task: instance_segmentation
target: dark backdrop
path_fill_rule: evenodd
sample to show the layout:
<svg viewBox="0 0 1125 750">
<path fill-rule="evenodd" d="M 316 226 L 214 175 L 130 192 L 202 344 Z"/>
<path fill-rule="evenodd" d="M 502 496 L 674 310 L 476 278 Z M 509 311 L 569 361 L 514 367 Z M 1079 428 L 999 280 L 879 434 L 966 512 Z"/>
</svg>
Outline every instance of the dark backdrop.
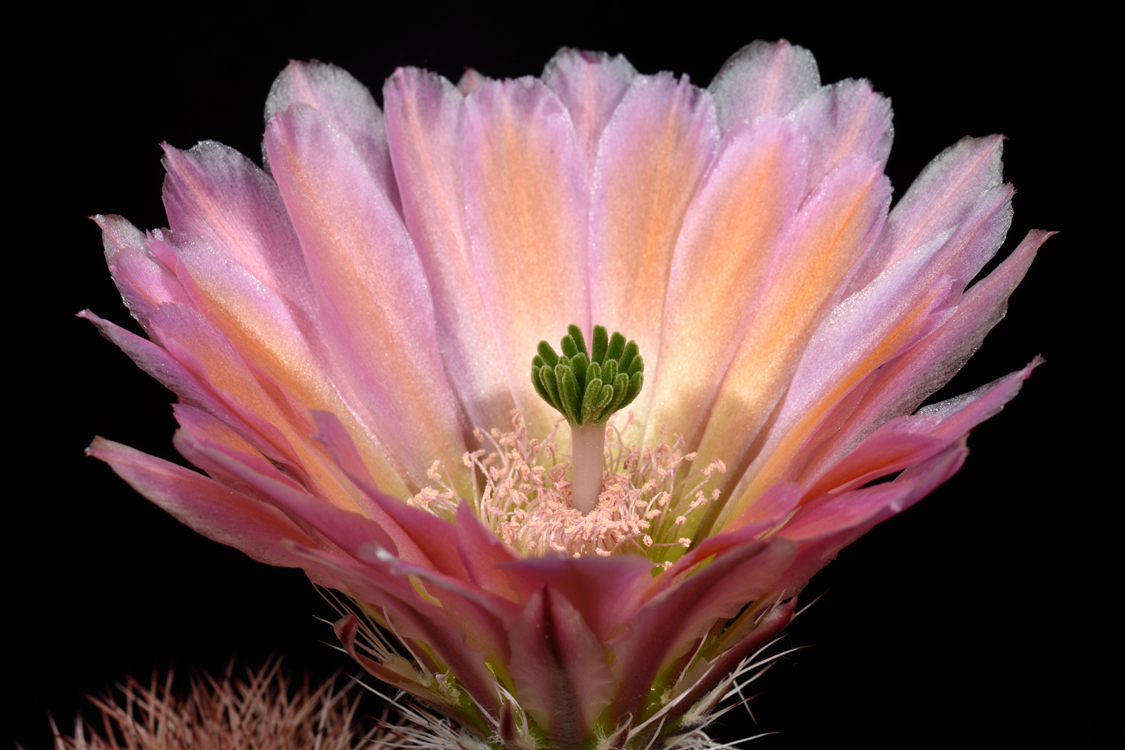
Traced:
<svg viewBox="0 0 1125 750">
<path fill-rule="evenodd" d="M 160 141 L 185 149 L 203 138 L 222 141 L 260 160 L 261 112 L 270 82 L 291 57 L 341 64 L 379 94 L 383 80 L 399 64 L 430 67 L 455 81 L 467 64 L 492 77 L 535 75 L 563 44 L 625 54 L 643 74 L 670 68 L 705 86 L 726 58 L 749 40 L 785 37 L 815 52 L 824 82 L 865 76 L 893 100 L 896 135 L 888 170 L 898 195 L 933 156 L 965 134 L 1005 133 L 1006 177 L 1020 189 L 1007 252 L 1032 227 L 1058 230 L 1011 301 L 1010 312 L 947 392 L 963 392 L 1021 367 L 1038 353 L 1047 359 L 1006 411 L 974 432 L 966 468 L 932 496 L 850 547 L 813 581 L 803 599 L 822 598 L 789 629 L 786 644 L 811 647 L 789 656 L 750 690 L 761 694 L 750 704 L 770 747 L 803 747 L 847 737 L 871 747 L 897 747 L 925 737 L 945 746 L 969 735 L 988 745 L 1068 737 L 1097 722 L 1098 708 L 1087 701 L 1109 670 L 1107 651 L 1094 640 L 1099 606 L 1089 584 L 1102 572 L 1099 511 L 1113 496 L 1081 481 L 1098 473 L 1086 417 L 1112 401 L 1092 354 L 1121 337 L 1096 284 L 1111 270 L 1108 249 L 1093 231 L 1103 217 L 1088 206 L 1101 187 L 1089 177 L 1109 168 L 1090 76 L 1098 76 L 1097 52 L 1051 19 L 1042 19 L 1036 37 L 1007 15 L 941 18 L 890 33 L 869 19 L 749 11 L 738 15 L 688 6 L 677 16 L 561 7 L 506 16 L 427 7 L 412 15 L 351 15 L 333 7 L 291 17 L 263 14 L 242 20 L 196 11 L 162 19 L 106 15 L 43 19 L 25 30 L 35 49 L 8 64 L 14 83 L 8 118 L 17 132 L 7 143 L 17 197 L 7 251 L 16 268 L 8 275 L 9 385 L 6 619 L 13 630 L 3 657 L 7 698 L 0 742 L 49 747 L 48 712 L 67 729 L 84 699 L 130 674 L 144 679 L 155 669 L 221 671 L 232 657 L 249 666 L 283 654 L 290 671 L 324 679 L 337 670 L 357 672 L 347 658 L 331 649 L 330 611 L 299 572 L 266 568 L 179 525 L 82 452 L 96 433 L 173 461 L 171 396 L 74 314 L 85 307 L 119 323 L 130 321 L 105 269 L 93 213 L 120 213 L 142 228 L 162 226 Z M 713 734 L 734 739 L 755 731 L 741 708 Z M 1075 662 L 1090 662 L 1091 677 L 1078 678 Z"/>
</svg>

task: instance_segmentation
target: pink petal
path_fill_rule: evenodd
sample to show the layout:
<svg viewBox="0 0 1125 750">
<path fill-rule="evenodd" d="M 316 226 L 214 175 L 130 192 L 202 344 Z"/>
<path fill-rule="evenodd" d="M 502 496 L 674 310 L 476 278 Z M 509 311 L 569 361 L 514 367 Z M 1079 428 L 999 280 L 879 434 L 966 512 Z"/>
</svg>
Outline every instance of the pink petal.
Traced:
<svg viewBox="0 0 1125 750">
<path fill-rule="evenodd" d="M 532 433 L 547 434 L 555 412 L 532 390 L 529 363 L 541 339 L 559 340 L 569 324 L 576 324 L 590 335 L 590 305 L 587 260 L 588 191 L 585 181 L 585 170 L 568 114 L 551 90 L 533 78 L 510 81 L 487 81 L 465 100 L 463 148 L 466 208 L 475 276 L 479 279 L 484 304 L 497 339 L 497 350 L 516 401 Z"/>
<path fill-rule="evenodd" d="M 903 293 L 918 265 L 904 263 L 884 275 L 862 294 L 844 301 L 811 341 L 796 372 L 792 374 L 785 400 L 774 420 L 769 437 L 733 495 L 734 500 L 725 516 L 737 513 L 774 483 L 795 480 L 802 467 L 798 462 L 810 454 L 804 449 L 807 436 L 829 417 L 832 409 L 843 400 L 859 380 L 913 345 L 947 319 L 952 310 L 948 301 L 955 292 L 950 277 L 942 277 L 929 286 L 919 285 L 917 300 Z"/>
<path fill-rule="evenodd" d="M 772 528 L 780 523 L 790 512 L 796 508 L 805 495 L 805 488 L 796 483 L 778 483 L 768 489 L 739 515 L 730 522 L 721 527 L 723 533 L 714 538 L 721 538 L 732 532 L 739 531 L 746 527 L 752 528 L 755 533 Z"/>
<path fill-rule="evenodd" d="M 861 382 L 915 346 L 956 314 L 959 292 L 1001 243 L 1010 221 L 1010 189 L 993 187 L 978 195 L 975 205 L 965 205 L 960 224 L 951 230 L 941 226 L 942 232 L 889 268 L 863 290 L 842 303 L 817 332 L 789 386 L 784 406 L 774 423 L 772 435 L 760 451 L 745 487 L 735 491 L 730 513 L 734 513 L 773 482 L 793 480 L 804 470 L 803 463 L 814 458 L 817 442 L 826 438 L 837 441 L 842 421 L 866 388 Z"/>
<path fill-rule="evenodd" d="M 456 88 L 463 96 L 467 96 L 489 80 L 488 78 L 475 69 L 467 66 L 457 83 Z"/>
<path fill-rule="evenodd" d="M 718 620 L 734 617 L 744 605 L 767 591 L 777 589 L 780 576 L 793 565 L 796 546 L 788 540 L 775 537 L 771 540 L 750 542 L 714 559 L 646 604 L 629 623 L 632 632 L 615 647 L 616 658 L 612 666 L 618 678 L 618 690 L 609 715 L 610 725 L 628 713 L 637 716 L 661 667 L 685 653 L 696 639 L 704 635 Z"/>
<path fill-rule="evenodd" d="M 556 95 L 567 110 L 574 128 L 577 144 L 587 168 L 587 174 L 592 177 L 603 131 L 621 100 L 637 75 L 635 69 L 622 55 L 612 56 L 605 53 L 561 48 L 545 66 L 541 79 Z"/>
<path fill-rule="evenodd" d="M 345 376 L 349 402 L 364 410 L 361 419 L 375 439 L 412 490 L 427 485 L 425 473 L 434 459 L 454 466 L 464 452 L 456 413 L 438 352 L 432 305 L 422 268 L 401 219 L 348 140 L 314 109 L 297 103 L 271 119 L 265 136 L 271 167 L 305 252 L 305 258 L 315 287 L 325 335 L 338 372 Z"/>
<path fill-rule="evenodd" d="M 450 523 L 427 512 L 410 506 L 397 497 L 388 496 L 374 484 L 355 447 L 350 434 L 334 415 L 317 411 L 313 415 L 319 430 L 318 437 L 347 476 L 366 496 L 365 513 L 378 521 L 393 536 L 403 551 L 397 554 L 406 561 L 462 579 L 467 577 L 467 573 L 457 553 L 455 530 Z"/>
<path fill-rule="evenodd" d="M 116 472 L 140 492 L 186 524 L 214 540 L 237 547 L 258 560 L 275 565 L 304 568 L 317 584 L 348 590 L 372 602 L 384 601 L 396 614 L 394 624 L 400 634 L 427 642 L 479 700 L 490 704 L 487 672 L 481 655 L 466 651 L 458 631 L 440 624 L 441 610 L 425 603 L 405 580 L 396 585 L 393 577 L 383 577 L 378 586 L 369 569 L 362 573 L 358 567 L 318 549 L 313 541 L 277 511 L 226 488 L 205 477 L 114 443 L 97 439 L 88 453 L 111 464 Z M 204 448 L 216 462 L 260 485 L 273 483 L 268 492 L 298 517 L 333 531 L 340 548 L 387 540 L 380 534 L 364 538 L 365 519 L 353 516 L 351 523 L 337 523 L 332 517 L 341 512 L 313 499 L 301 500 L 299 495 L 262 476 L 254 478 L 249 467 L 240 468 L 215 444 Z"/>
<path fill-rule="evenodd" d="M 308 438 L 315 429 L 308 414 L 263 373 L 252 371 L 241 358 L 237 349 L 208 321 L 195 310 L 182 305 L 166 304 L 155 311 L 151 318 L 153 330 L 172 356 L 215 393 L 240 421 L 250 427 L 249 437 L 261 438 L 260 450 L 267 456 L 284 464 L 303 468 L 308 488 L 319 497 L 342 508 L 356 509 L 355 501 L 332 462 Z"/>
<path fill-rule="evenodd" d="M 593 321 L 638 342 L 642 355 L 654 363 L 660 349 L 661 323 L 673 254 L 689 206 L 717 149 L 719 136 L 711 97 L 688 83 L 686 77 L 678 81 L 669 74 L 636 78 L 615 111 L 602 137 L 592 192 L 590 226 L 590 269 Z M 647 388 L 634 408 L 643 414 Z M 738 158 L 732 154 L 727 165 Z"/>
<path fill-rule="evenodd" d="M 465 631 L 467 644 L 470 648 L 483 651 L 494 668 L 504 669 L 512 655 L 508 637 L 508 629 L 518 616 L 520 608 L 511 601 L 488 593 L 471 583 L 424 568 L 388 559 L 389 568 L 394 574 L 425 585 L 428 593 L 440 600 L 442 612 L 449 623 Z M 381 552 L 372 556 L 370 549 L 361 552 L 361 562 L 373 562 L 377 559 L 385 559 Z"/>
<path fill-rule="evenodd" d="M 944 323 L 954 311 L 964 287 L 1002 242 L 1010 221 L 1010 189 L 992 189 L 978 196 L 977 203 L 952 233 L 943 232 L 889 268 L 861 292 L 845 300 L 817 332 L 794 377 L 785 409 L 794 413 L 820 412 L 813 400 L 820 398 L 835 402 L 861 378 L 909 348 Z"/>
<path fill-rule="evenodd" d="M 461 131 L 463 96 L 445 79 L 420 69 L 398 69 L 384 87 L 387 131 L 392 161 L 400 186 L 404 218 L 424 268 L 430 286 L 440 351 L 454 393 L 471 426 L 486 428 L 507 424 L 514 403 L 473 267 L 465 210 L 462 170 Z"/>
<path fill-rule="evenodd" d="M 471 581 L 484 590 L 516 602 L 520 601 L 520 597 L 511 586 L 502 566 L 520 560 L 519 556 L 498 540 L 493 532 L 482 524 L 473 511 L 470 503 L 462 502 L 457 506 L 455 527 L 458 553 Z"/>
<path fill-rule="evenodd" d="M 97 216 L 93 218 L 103 232 L 103 242 L 107 264 L 126 305 L 135 318 L 147 329 L 148 318 L 156 307 L 167 302 L 189 303 L 190 298 L 175 274 L 150 251 L 146 235 L 120 216 Z"/>
<path fill-rule="evenodd" d="M 741 476 L 748 451 L 788 387 L 812 333 L 839 299 L 839 286 L 876 237 L 882 225 L 891 191 L 879 165 L 860 158 L 843 163 L 825 182 L 821 190 L 804 205 L 787 238 L 780 243 L 775 262 L 757 310 L 739 344 L 739 350 L 726 373 L 698 449 L 701 466 L 719 458 L 728 465 L 728 482 Z M 724 514 L 728 517 L 742 511 L 728 504 Z"/>
<path fill-rule="evenodd" d="M 809 138 L 808 186 L 810 190 L 814 189 L 846 158 L 853 155 L 863 155 L 875 162 L 885 164 L 890 152 L 893 135 L 891 123 L 892 115 L 889 99 L 874 92 L 870 83 L 864 80 L 845 80 L 833 85 L 821 87 L 798 105 L 789 117 Z"/>
<path fill-rule="evenodd" d="M 163 192 L 164 204 L 175 239 L 174 244 L 186 245 L 198 255 L 213 254 L 231 263 L 283 299 L 290 309 L 289 313 L 306 325 L 315 318 L 314 296 L 299 242 L 285 213 L 285 208 L 273 179 L 238 151 L 214 142 L 203 142 L 186 152 L 165 145 L 164 165 L 167 171 Z M 202 286 L 226 283 L 216 267 L 197 282 Z"/>
<path fill-rule="evenodd" d="M 809 51 L 799 46 L 792 46 L 784 39 L 774 43 L 756 41 L 742 48 L 727 61 L 711 83 L 709 89 L 715 100 L 719 116 L 719 123 L 724 133 L 742 123 L 750 123 L 763 114 L 785 115 L 820 87 L 820 77 L 815 59 Z"/>
<path fill-rule="evenodd" d="M 165 145 L 165 202 L 173 232 L 149 240 L 152 252 L 175 259 L 171 268 L 188 293 L 191 304 L 217 326 L 243 352 L 243 358 L 266 370 L 300 396 L 323 400 L 332 389 L 323 370 L 322 354 L 309 349 L 319 341 L 313 293 L 299 245 L 272 180 L 238 152 L 215 143 L 204 143 L 185 153 Z"/>
<path fill-rule="evenodd" d="M 390 574 L 401 580 L 427 581 L 437 588 L 445 618 L 465 630 L 469 646 L 483 650 L 496 664 L 506 664 L 510 655 L 505 626 L 515 619 L 519 609 L 508 600 L 490 595 L 458 578 L 453 578 L 436 573 L 427 559 L 422 567 L 398 560 L 397 555 L 417 557 L 409 543 L 401 551 L 384 526 L 352 514 L 342 513 L 307 496 L 302 489 L 258 455 L 251 453 L 213 420 L 198 412 L 182 414 L 184 429 L 177 436 L 177 447 L 193 462 L 229 483 L 247 484 L 251 495 L 261 497 L 317 532 L 321 547 L 339 551 L 379 570 L 378 576 Z M 399 530 L 397 525 L 391 524 L 391 533 Z"/>
<path fill-rule="evenodd" d="M 494 689 L 495 677 L 486 665 L 484 652 L 466 647 L 464 630 L 449 624 L 441 608 L 424 599 L 406 577 L 397 575 L 389 566 L 377 575 L 370 566 L 334 556 L 319 549 L 294 547 L 296 551 L 329 572 L 339 581 L 338 586 L 356 598 L 372 605 L 380 616 L 386 615 L 388 625 L 405 644 L 417 641 L 411 651 L 427 669 L 444 671 L 448 667 L 464 689 L 484 711 L 496 717 L 499 707 L 499 697 Z M 476 710 L 457 709 L 444 702 L 445 711 L 454 710 L 459 720 L 482 731 L 489 731 L 479 723 Z"/>
<path fill-rule="evenodd" d="M 900 417 L 882 426 L 840 461 L 827 470 L 810 485 L 810 492 L 839 491 L 859 486 L 869 481 L 905 468 L 932 456 L 966 434 L 978 424 L 1000 412 L 1004 405 L 1014 397 L 1040 361 L 1036 360 L 1025 368 L 967 394 L 923 408 L 916 415 Z"/>
<path fill-rule="evenodd" d="M 181 522 L 216 542 L 237 548 L 256 560 L 272 565 L 287 567 L 303 567 L 302 560 L 289 552 L 284 542 L 288 539 L 312 545 L 308 536 L 296 525 L 275 509 L 250 499 L 202 475 L 120 444 L 97 437 L 87 450 L 87 454 L 110 464 L 114 471 L 140 493 Z M 331 580 L 313 579 L 321 585 L 334 585 Z"/>
<path fill-rule="evenodd" d="M 851 291 L 856 291 L 884 270 L 927 243 L 942 232 L 959 225 L 986 190 L 1000 186 L 1002 182 L 1002 136 L 992 136 L 988 138 L 964 138 L 931 161 L 898 202 L 888 220 L 886 228 L 860 273 L 853 279 Z"/>
<path fill-rule="evenodd" d="M 215 326 L 243 360 L 275 382 L 274 401 L 283 401 L 301 436 L 291 442 L 301 442 L 308 433 L 307 407 L 324 408 L 349 416 L 349 408 L 342 402 L 324 367 L 319 330 L 314 318 L 312 292 L 298 244 L 273 181 L 242 155 L 218 144 L 208 143 L 184 153 L 166 146 L 165 164 L 170 172 L 165 183 L 165 201 L 174 232 L 144 239 L 123 220 L 101 219 L 111 265 L 133 307 L 145 310 L 143 319 L 151 335 L 160 341 L 160 334 L 149 321 L 158 305 L 172 301 L 195 308 Z M 369 450 L 366 459 L 388 484 L 401 484 L 379 453 Z M 206 344 L 188 358 L 198 363 L 197 372 L 207 371 L 207 365 L 226 367 L 227 361 L 204 363 Z M 263 381 L 245 383 L 251 392 L 258 392 Z M 205 408 L 216 415 L 225 412 L 212 402 Z M 190 337 L 183 342 L 184 351 L 192 351 Z M 258 424 L 267 436 L 273 427 Z M 351 427 L 361 434 L 353 418 Z"/>
<path fill-rule="evenodd" d="M 800 588 L 819 570 L 834 558 L 838 552 L 875 526 L 912 505 L 931 492 L 957 472 L 968 453 L 962 438 L 941 453 L 905 471 L 894 481 L 848 492 L 821 495 L 809 502 L 777 533 L 798 543 L 798 552 L 795 562 L 778 583 L 779 588 Z"/>
<path fill-rule="evenodd" d="M 178 447 L 182 446 L 187 457 L 218 469 L 223 474 L 254 487 L 260 495 L 292 519 L 313 531 L 322 548 L 328 542 L 330 551 L 342 551 L 354 559 L 361 549 L 374 544 L 395 553 L 395 546 L 390 537 L 379 524 L 355 512 L 338 508 L 310 494 L 302 487 L 277 470 L 260 456 L 248 453 L 226 440 L 215 440 L 213 430 L 199 431 L 198 426 L 188 422 L 178 435 Z"/>
<path fill-rule="evenodd" d="M 566 599 L 544 586 L 531 597 L 510 630 L 512 657 L 510 672 L 522 706 L 539 726 L 548 729 L 554 747 L 578 750 L 598 715 L 614 695 L 614 681 L 605 652 L 579 613 Z"/>
<path fill-rule="evenodd" d="M 649 591 L 649 598 L 681 582 L 687 574 L 704 564 L 713 556 L 726 554 L 745 546 L 756 544 L 766 531 L 782 523 L 808 494 L 804 489 L 794 485 L 783 485 L 771 489 L 762 499 L 762 507 L 758 509 L 760 518 L 754 519 L 746 512 L 739 518 L 743 522 L 736 528 L 724 528 L 722 533 L 700 539 L 691 549 L 658 577 Z"/>
<path fill-rule="evenodd" d="M 647 442 L 655 441 L 665 426 L 669 435 L 682 434 L 687 445 L 696 445 L 721 383 L 719 375 L 727 368 L 763 298 L 778 254 L 787 249 L 783 239 L 785 228 L 794 220 L 804 187 L 804 142 L 790 124 L 772 117 L 761 120 L 753 127 L 740 127 L 725 136 L 713 166 L 686 215 L 671 268 L 655 371 L 645 387 L 654 409 L 648 423 Z"/>
<path fill-rule="evenodd" d="M 276 409 L 259 385 L 240 364 L 237 356 L 224 341 L 190 310 L 177 305 L 166 305 L 153 312 L 157 332 L 163 332 L 173 353 L 99 318 L 88 311 L 78 314 L 97 325 L 102 334 L 125 351 L 140 367 L 178 395 L 184 402 L 198 407 L 238 432 L 253 444 L 257 451 L 302 472 L 309 482 L 323 490 L 325 498 L 334 498 L 346 507 L 351 505 L 347 491 L 340 486 L 331 469 L 290 431 L 288 437 L 224 386 L 251 390 L 251 401 L 266 404 L 263 408 Z M 207 368 L 195 354 L 180 343 L 185 340 L 206 355 L 210 351 L 221 369 L 213 380 Z M 284 420 L 278 419 L 281 429 L 289 428 Z M 176 359 L 176 352 L 189 366 Z"/>
<path fill-rule="evenodd" d="M 626 623 L 632 618 L 643 602 L 652 580 L 653 562 L 636 555 L 620 555 L 606 558 L 598 557 L 567 558 L 560 557 L 528 558 L 501 565 L 514 590 L 519 593 L 521 600 L 526 601 L 538 590 L 546 586 L 567 599 L 582 616 L 599 642 L 606 643 L 621 636 Z"/>
<path fill-rule="evenodd" d="M 273 82 L 266 102 L 265 115 L 267 122 L 273 115 L 283 112 L 294 104 L 304 104 L 316 109 L 332 127 L 346 135 L 372 176 L 382 188 L 391 204 L 401 213 L 398 190 L 389 154 L 383 116 L 369 90 L 343 69 L 325 63 L 291 61 Z"/>
<path fill-rule="evenodd" d="M 284 471 L 264 456 L 253 443 L 216 417 L 187 404 L 180 403 L 173 405 L 173 412 L 181 428 L 175 435 L 174 444 L 182 455 L 213 478 L 247 496 L 272 505 L 272 498 L 258 486 L 247 483 L 211 460 L 197 449 L 204 444 L 213 445 L 225 453 L 234 456 L 257 472 L 282 483 L 297 491 L 304 492 L 302 481 L 304 472 L 302 467 L 290 465 L 284 467 Z"/>
<path fill-rule="evenodd" d="M 292 410 L 307 427 L 306 412 L 315 408 L 341 414 L 356 435 L 364 431 L 334 384 L 331 364 L 316 317 L 314 294 L 295 233 L 284 217 L 284 206 L 272 180 L 238 153 L 215 144 L 205 144 L 185 153 L 166 147 L 165 163 L 170 172 L 165 184 L 165 200 L 174 230 L 168 249 L 176 258 L 176 273 L 191 295 L 193 306 L 217 326 L 250 366 L 265 373 L 276 384 Z M 385 480 L 400 484 L 381 453 L 368 447 L 365 458 Z M 150 244 L 158 247 L 164 240 L 155 239 Z"/>
<path fill-rule="evenodd" d="M 908 351 L 872 373 L 854 389 L 853 394 L 839 404 L 810 437 L 803 476 L 812 476 L 843 456 L 876 428 L 892 419 L 911 412 L 929 395 L 945 384 L 980 345 L 987 332 L 1003 317 L 1007 299 L 1026 272 L 1038 247 L 1050 236 L 1046 232 L 1031 233 L 994 272 L 966 292 L 952 312 L 937 329 Z"/>
<path fill-rule="evenodd" d="M 90 320 L 104 337 L 119 347 L 143 370 L 167 388 L 177 394 L 183 402 L 196 406 L 241 430 L 245 434 L 253 434 L 254 430 L 232 411 L 228 405 L 203 381 L 185 367 L 163 348 L 85 310 L 79 313 L 78 317 Z"/>
</svg>

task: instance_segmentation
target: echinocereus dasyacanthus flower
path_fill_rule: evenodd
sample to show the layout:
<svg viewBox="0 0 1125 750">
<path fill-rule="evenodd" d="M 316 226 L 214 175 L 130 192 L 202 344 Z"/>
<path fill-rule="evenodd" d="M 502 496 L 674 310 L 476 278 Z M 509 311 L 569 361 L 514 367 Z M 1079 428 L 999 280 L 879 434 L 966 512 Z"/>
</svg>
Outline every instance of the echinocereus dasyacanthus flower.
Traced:
<svg viewBox="0 0 1125 750">
<path fill-rule="evenodd" d="M 883 166 L 890 149 L 890 104 L 862 80 L 822 86 L 810 53 L 782 42 L 752 44 L 735 55 L 705 91 L 667 74 L 639 75 L 623 58 L 563 49 L 536 80 L 492 81 L 470 71 L 457 85 L 417 69 L 398 70 L 386 84 L 381 112 L 368 91 L 342 70 L 318 63 L 293 63 L 277 78 L 267 102 L 264 169 L 218 143 L 165 152 L 168 229 L 142 233 L 118 217 L 99 217 L 113 277 L 151 341 L 85 313 L 107 336 L 178 394 L 176 447 L 209 478 L 98 438 L 89 450 L 155 502 L 192 527 L 268 563 L 303 568 L 314 582 L 347 593 L 360 612 L 337 622 L 337 635 L 368 671 L 448 717 L 450 742 L 569 748 L 703 742 L 706 713 L 726 692 L 731 674 L 789 623 L 801 587 L 844 546 L 922 497 L 960 468 L 968 431 L 1014 396 L 1034 364 L 964 396 L 918 409 L 966 361 L 998 318 L 1047 233 L 1033 232 L 985 279 L 967 286 L 1001 244 L 1010 223 L 1012 187 L 1001 183 L 1001 137 L 961 140 L 932 162 L 891 212 Z"/>
</svg>

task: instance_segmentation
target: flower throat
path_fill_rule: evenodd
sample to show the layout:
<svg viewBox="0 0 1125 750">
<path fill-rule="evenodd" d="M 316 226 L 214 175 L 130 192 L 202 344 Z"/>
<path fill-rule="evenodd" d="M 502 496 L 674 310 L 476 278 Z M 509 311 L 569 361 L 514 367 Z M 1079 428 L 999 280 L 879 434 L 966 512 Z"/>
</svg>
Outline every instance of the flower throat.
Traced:
<svg viewBox="0 0 1125 750">
<path fill-rule="evenodd" d="M 475 438 L 485 447 L 465 454 L 463 464 L 483 477 L 483 490 L 471 500 L 459 497 L 453 488 L 457 484 L 437 461 L 427 474 L 437 487 L 426 487 L 411 499 L 410 504 L 450 518 L 459 502 L 470 501 L 482 520 L 506 544 L 529 556 L 559 553 L 575 556 L 636 552 L 668 567 L 691 543 L 678 532 L 692 512 L 719 497 L 718 489 L 706 493 L 704 486 L 714 474 L 726 472 L 721 460 L 685 476 L 681 470 L 695 459 L 697 454 L 684 452 L 681 437 L 646 448 L 626 445 L 623 438 L 633 420 L 630 413 L 623 425 L 610 422 L 611 416 L 635 399 L 643 383 L 643 362 L 636 343 L 596 325 L 591 353 L 578 327 L 572 325 L 561 342 L 561 356 L 544 340 L 532 362 L 532 380 L 539 395 L 562 414 L 553 432 L 543 440 L 529 439 L 521 413 L 513 410 L 512 431 L 475 429 Z M 571 457 L 562 454 L 556 436 L 564 418 L 571 428 Z"/>
</svg>

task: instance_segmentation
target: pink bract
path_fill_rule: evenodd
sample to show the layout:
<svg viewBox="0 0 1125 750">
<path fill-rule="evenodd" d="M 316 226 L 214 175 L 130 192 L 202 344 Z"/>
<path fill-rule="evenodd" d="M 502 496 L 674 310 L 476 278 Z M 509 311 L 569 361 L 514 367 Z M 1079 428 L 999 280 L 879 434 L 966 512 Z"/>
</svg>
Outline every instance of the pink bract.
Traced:
<svg viewBox="0 0 1125 750">
<path fill-rule="evenodd" d="M 624 58 L 563 49 L 539 77 L 495 82 L 471 71 L 458 85 L 419 69 L 400 69 L 385 83 L 383 112 L 363 86 L 337 67 L 293 62 L 276 80 L 267 103 L 266 170 L 223 145 L 207 141 L 186 152 L 166 146 L 164 198 L 170 229 L 142 233 L 120 217 L 99 217 L 110 271 L 148 340 L 85 312 L 107 337 L 180 397 L 175 445 L 206 477 L 98 437 L 90 449 L 136 489 L 193 529 L 269 564 L 303 568 L 315 583 L 347 593 L 361 611 L 336 623 L 341 642 L 373 674 L 451 719 L 450 737 L 511 747 L 640 747 L 696 737 L 733 673 L 790 622 L 801 587 L 845 545 L 923 497 L 960 468 L 968 432 L 1014 397 L 1036 363 L 959 398 L 917 408 L 956 373 L 997 321 L 1048 232 L 1032 232 L 989 276 L 968 287 L 1007 235 L 1013 188 L 1001 182 L 1001 136 L 962 140 L 938 155 L 889 213 L 891 187 L 882 170 L 892 144 L 890 103 L 862 79 L 822 86 L 812 54 L 784 42 L 751 44 L 733 56 L 706 90 L 666 73 L 640 76 Z M 669 498 L 686 519 L 676 527 L 686 546 L 602 556 L 528 555 L 500 541 L 473 501 L 444 516 L 407 501 L 434 484 L 435 461 L 454 498 L 474 498 L 481 485 L 463 457 L 480 447 L 472 428 L 509 430 L 518 408 L 530 439 L 543 440 L 555 419 L 531 386 L 528 366 L 540 339 L 557 339 L 570 323 L 621 330 L 641 346 L 647 380 L 623 434 L 643 451 L 679 435 L 698 468 L 721 461 L 727 471 L 710 479 L 717 500 L 689 515 L 687 494 Z M 401 640 L 401 653 L 385 648 L 369 620 Z"/>
</svg>

